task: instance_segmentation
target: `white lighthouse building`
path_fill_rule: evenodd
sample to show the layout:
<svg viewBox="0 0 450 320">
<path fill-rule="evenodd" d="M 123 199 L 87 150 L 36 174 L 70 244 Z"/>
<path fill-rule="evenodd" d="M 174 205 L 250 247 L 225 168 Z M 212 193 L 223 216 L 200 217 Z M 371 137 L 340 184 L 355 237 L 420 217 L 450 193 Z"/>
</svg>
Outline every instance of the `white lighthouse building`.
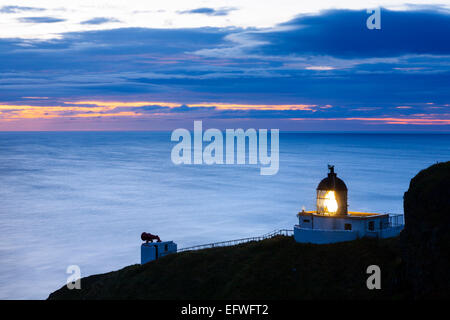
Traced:
<svg viewBox="0 0 450 320">
<path fill-rule="evenodd" d="M 294 226 L 294 237 L 297 242 L 321 244 L 349 241 L 364 237 L 385 238 L 397 236 L 403 228 L 403 216 L 376 213 L 354 212 L 347 211 L 347 188 L 344 182 L 338 178 L 334 170 L 334 166 L 329 166 L 329 172 L 327 177 L 320 182 L 317 188 L 317 211 L 303 211 L 298 213 L 299 223 Z"/>
</svg>

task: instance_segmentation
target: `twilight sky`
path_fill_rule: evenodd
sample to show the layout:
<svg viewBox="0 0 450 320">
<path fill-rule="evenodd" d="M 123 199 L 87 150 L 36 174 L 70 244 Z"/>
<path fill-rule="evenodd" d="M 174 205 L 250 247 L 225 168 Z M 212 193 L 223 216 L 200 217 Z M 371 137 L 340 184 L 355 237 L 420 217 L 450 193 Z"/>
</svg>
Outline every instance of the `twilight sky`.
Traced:
<svg viewBox="0 0 450 320">
<path fill-rule="evenodd" d="M 243 127 L 279 128 L 283 130 L 390 131 L 450 131 L 450 3 L 427 1 L 371 1 L 233 1 L 118 1 L 18 1 L 0 0 L 0 130 L 166 130 L 181 127 L 192 128 L 193 120 L 203 120 L 204 127 L 232 128 Z M 370 30 L 366 28 L 367 9 L 381 6 L 381 30 Z"/>
</svg>

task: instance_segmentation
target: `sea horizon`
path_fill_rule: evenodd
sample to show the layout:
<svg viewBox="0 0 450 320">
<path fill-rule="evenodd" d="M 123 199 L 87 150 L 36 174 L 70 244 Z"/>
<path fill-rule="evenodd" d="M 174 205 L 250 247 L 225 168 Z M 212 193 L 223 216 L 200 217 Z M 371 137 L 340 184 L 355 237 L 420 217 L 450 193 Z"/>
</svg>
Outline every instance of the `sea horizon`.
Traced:
<svg viewBox="0 0 450 320">
<path fill-rule="evenodd" d="M 402 130 L 394 131 L 382 131 L 378 130 L 370 131 L 326 131 L 322 130 L 318 131 L 285 130 L 279 129 L 279 133 L 300 133 L 309 134 L 307 133 L 316 134 L 372 134 L 376 135 L 391 134 L 407 135 L 412 134 L 422 134 L 426 135 L 429 134 L 446 135 L 450 134 L 450 131 L 406 131 Z M 161 133 L 166 133 L 171 132 L 176 129 L 168 129 L 166 130 L 27 130 L 23 131 L 23 130 L 18 131 L 12 130 L 0 130 L 0 133 L 59 133 L 57 132 L 66 133 L 77 132 L 81 133 L 86 132 L 86 133 L 93 132 L 117 133 L 124 132 L 138 132 Z M 234 130 L 241 129 L 245 130 L 249 129 L 253 129 L 257 130 L 262 129 L 278 129 L 276 128 L 255 128 L 241 127 L 237 127 L 232 129 Z M 189 131 L 194 131 L 189 126 L 183 128 Z M 216 128 L 221 131 L 225 132 L 226 128 L 224 129 Z M 210 127 L 205 127 L 204 130 L 208 129 Z"/>
</svg>

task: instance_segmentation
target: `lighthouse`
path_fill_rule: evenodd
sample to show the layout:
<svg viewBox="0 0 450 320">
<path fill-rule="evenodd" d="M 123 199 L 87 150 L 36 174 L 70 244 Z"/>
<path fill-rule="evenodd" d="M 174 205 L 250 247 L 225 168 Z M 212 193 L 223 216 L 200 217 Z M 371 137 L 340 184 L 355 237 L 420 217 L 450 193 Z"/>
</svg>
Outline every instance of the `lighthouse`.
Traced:
<svg viewBox="0 0 450 320">
<path fill-rule="evenodd" d="M 316 190 L 316 210 L 312 211 L 307 211 L 303 210 L 297 214 L 298 220 L 298 224 L 294 226 L 294 237 L 297 242 L 321 244 L 350 241 L 365 237 L 378 238 L 387 238 L 397 236 L 403 228 L 403 216 L 383 213 L 352 212 L 348 210 L 348 190 L 346 185 L 342 179 L 338 178 L 333 166 L 328 166 L 329 171 L 327 177 L 321 180 Z"/>
</svg>

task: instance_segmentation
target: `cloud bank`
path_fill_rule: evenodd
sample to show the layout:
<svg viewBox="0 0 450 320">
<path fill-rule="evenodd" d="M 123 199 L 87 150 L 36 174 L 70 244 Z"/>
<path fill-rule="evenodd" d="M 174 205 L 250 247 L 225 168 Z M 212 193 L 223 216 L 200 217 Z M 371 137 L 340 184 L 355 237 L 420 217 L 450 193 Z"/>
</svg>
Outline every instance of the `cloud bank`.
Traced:
<svg viewBox="0 0 450 320">
<path fill-rule="evenodd" d="M 272 28 L 214 28 L 210 27 L 171 29 L 125 28 L 65 33 L 60 39 L 36 40 L 14 38 L 0 39 L 0 104 L 0 128 L 10 128 L 10 122 L 46 120 L 97 118 L 118 118 L 115 123 L 157 123 L 168 128 L 196 117 L 213 121 L 245 121 L 248 125 L 271 122 L 290 129 L 316 128 L 316 123 L 340 123 L 332 129 L 349 129 L 349 123 L 358 125 L 354 128 L 385 128 L 400 127 L 410 129 L 437 127 L 448 131 L 450 115 L 450 43 L 450 14 L 436 6 L 413 10 L 395 11 L 382 9 L 382 30 L 367 30 L 365 23 L 368 13 L 358 10 L 328 10 L 315 14 L 303 14 Z M 133 104 L 106 109 L 97 109 L 111 102 Z M 93 104 L 79 105 L 76 101 L 102 101 L 101 105 Z M 107 18 L 99 18 L 92 24 L 113 22 Z M 23 97 L 45 97 L 45 99 L 31 99 Z"/>
</svg>

